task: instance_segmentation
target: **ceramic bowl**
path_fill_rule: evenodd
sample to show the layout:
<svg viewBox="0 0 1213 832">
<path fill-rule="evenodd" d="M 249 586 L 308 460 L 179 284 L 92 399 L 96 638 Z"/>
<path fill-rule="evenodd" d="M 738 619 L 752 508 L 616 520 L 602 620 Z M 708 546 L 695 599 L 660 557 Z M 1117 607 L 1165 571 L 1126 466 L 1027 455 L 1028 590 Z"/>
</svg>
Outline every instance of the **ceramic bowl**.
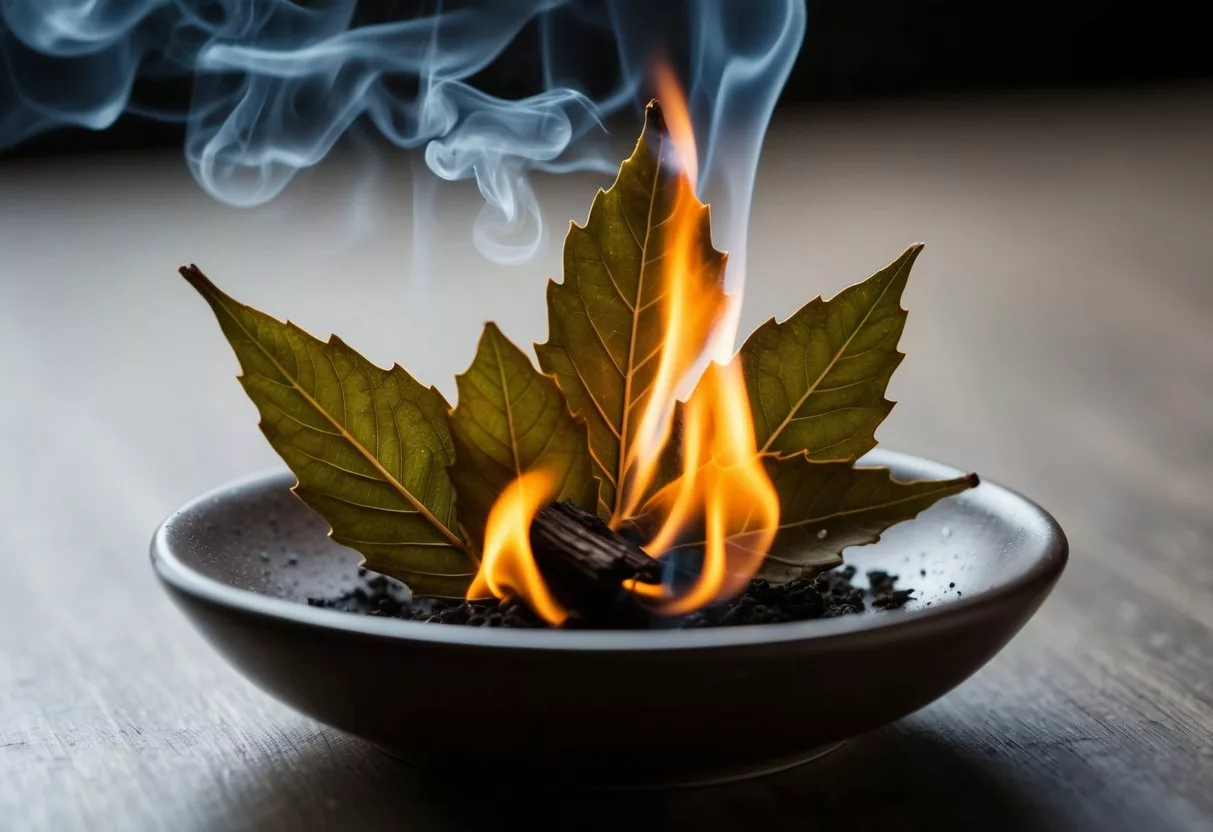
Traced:
<svg viewBox="0 0 1213 832">
<path fill-rule="evenodd" d="M 361 737 L 408 762 L 457 774 L 531 778 L 596 787 L 702 783 L 779 770 L 819 754 L 842 740 L 907 715 L 943 695 L 985 664 L 1012 638 L 1045 599 L 1067 562 L 1067 541 L 1054 519 L 1028 499 L 988 481 L 890 530 L 879 543 L 845 552 L 851 565 L 897 573 L 917 597 L 905 608 L 803 622 L 678 631 L 579 631 L 488 629 L 387 619 L 307 606 L 308 596 L 332 596 L 354 584 L 360 556 L 328 539 L 324 522 L 289 492 L 293 477 L 284 470 L 247 479 L 200 496 L 166 519 L 153 538 L 151 562 L 167 590 L 208 640 L 244 675 L 276 698 L 325 723 Z M 883 449 L 867 456 L 865 464 L 888 465 L 900 480 L 956 476 L 950 467 Z"/>
</svg>

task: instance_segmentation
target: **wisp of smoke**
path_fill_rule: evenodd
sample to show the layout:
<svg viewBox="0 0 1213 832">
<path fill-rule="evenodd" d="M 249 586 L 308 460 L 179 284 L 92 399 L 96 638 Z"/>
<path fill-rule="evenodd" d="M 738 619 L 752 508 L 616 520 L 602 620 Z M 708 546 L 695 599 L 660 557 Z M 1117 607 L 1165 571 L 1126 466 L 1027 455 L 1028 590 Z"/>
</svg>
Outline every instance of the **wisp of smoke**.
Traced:
<svg viewBox="0 0 1213 832">
<path fill-rule="evenodd" d="M 532 173 L 613 169 L 599 141 L 604 117 L 639 102 L 652 57 L 677 43 L 682 54 L 672 55 L 689 93 L 702 155 L 700 191 L 718 198 L 714 216 L 718 240 L 731 251 L 731 281 L 744 274 L 744 247 L 750 198 L 761 142 L 779 93 L 803 40 L 806 22 L 805 0 L 598 0 L 486 0 L 444 3 L 384 22 L 364 22 L 355 0 L 0 0 L 0 149 L 17 145 L 35 134 L 68 125 L 102 131 L 126 113 L 184 122 L 186 163 L 200 185 L 217 199 L 235 206 L 257 206 L 277 196 L 297 172 L 320 162 L 355 121 L 366 120 L 399 148 L 423 148 L 427 168 L 444 180 L 474 179 L 485 203 L 472 231 L 478 250 L 499 263 L 526 263 L 542 245 L 545 226 L 529 179 Z M 478 88 L 476 79 L 525 33 L 535 33 L 542 84 L 533 96 L 506 100 Z M 177 110 L 152 107 L 135 97 L 136 84 L 185 77 L 193 80 L 189 106 Z M 579 39 L 607 33 L 616 43 L 617 66 L 592 66 Z"/>
</svg>

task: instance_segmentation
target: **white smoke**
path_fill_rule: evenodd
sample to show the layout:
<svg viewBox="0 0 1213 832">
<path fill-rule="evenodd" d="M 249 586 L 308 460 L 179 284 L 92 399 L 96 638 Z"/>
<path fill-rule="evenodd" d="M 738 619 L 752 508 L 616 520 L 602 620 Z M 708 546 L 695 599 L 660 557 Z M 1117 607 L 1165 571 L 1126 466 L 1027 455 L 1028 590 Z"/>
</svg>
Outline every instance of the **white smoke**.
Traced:
<svg viewBox="0 0 1213 832">
<path fill-rule="evenodd" d="M 743 275 L 746 228 L 758 154 L 774 104 L 804 38 L 806 12 L 803 0 L 691 0 L 655 3 L 648 0 L 497 0 L 440 4 L 432 11 L 396 21 L 361 24 L 355 0 L 302 3 L 287 0 L 0 0 L 0 148 L 13 146 L 38 133 L 67 125 L 103 130 L 128 111 L 186 124 L 186 160 L 197 182 L 219 201 L 238 206 L 256 206 L 275 198 L 300 170 L 318 164 L 356 121 L 367 120 L 397 147 L 423 149 L 427 168 L 443 180 L 475 179 L 485 204 L 472 229 L 478 250 L 500 263 L 525 263 L 544 240 L 544 223 L 529 177 L 536 171 L 611 170 L 615 164 L 591 138 L 601 134 L 603 117 L 640 101 L 653 54 L 681 44 L 686 52 L 672 56 L 687 87 L 702 157 L 700 192 L 713 200 L 717 239 L 731 251 L 730 280 Z M 509 101 L 477 89 L 474 81 L 532 26 L 536 27 L 543 89 L 528 97 Z M 188 108 L 176 112 L 152 108 L 132 98 L 137 78 L 192 77 L 193 93 Z M 617 62 L 604 85 L 602 67 L 588 65 L 581 37 L 611 35 L 617 47 Z"/>
</svg>

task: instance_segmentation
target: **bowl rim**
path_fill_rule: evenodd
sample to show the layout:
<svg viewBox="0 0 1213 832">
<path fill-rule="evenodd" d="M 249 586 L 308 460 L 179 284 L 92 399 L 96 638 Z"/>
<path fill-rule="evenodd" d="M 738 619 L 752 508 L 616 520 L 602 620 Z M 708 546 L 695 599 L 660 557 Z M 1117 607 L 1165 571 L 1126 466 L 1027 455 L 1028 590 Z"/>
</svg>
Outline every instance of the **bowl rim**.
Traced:
<svg viewBox="0 0 1213 832">
<path fill-rule="evenodd" d="M 977 487 L 949 498 L 977 503 L 985 513 L 1007 518 L 1034 541 L 1031 564 L 1021 574 L 980 592 L 935 606 L 807 621 L 676 630 L 557 630 L 461 627 L 368 616 L 318 607 L 231 586 L 189 568 L 174 552 L 171 538 L 176 524 L 215 502 L 236 499 L 242 492 L 294 485 L 294 477 L 288 469 L 276 468 L 231 481 L 194 497 L 169 515 L 157 528 L 150 545 L 151 563 L 159 579 L 172 590 L 210 604 L 262 618 L 360 637 L 473 648 L 554 651 L 680 651 L 800 642 L 828 651 L 842 639 L 855 648 L 868 641 L 922 637 L 935 630 L 961 627 L 1003 603 L 1046 594 L 1067 564 L 1069 548 L 1064 531 L 1046 510 L 1017 492 L 983 478 Z M 888 466 L 899 479 L 949 478 L 963 474 L 959 469 L 910 454 L 881 448 L 871 451 L 859 461 L 865 466 Z"/>
</svg>

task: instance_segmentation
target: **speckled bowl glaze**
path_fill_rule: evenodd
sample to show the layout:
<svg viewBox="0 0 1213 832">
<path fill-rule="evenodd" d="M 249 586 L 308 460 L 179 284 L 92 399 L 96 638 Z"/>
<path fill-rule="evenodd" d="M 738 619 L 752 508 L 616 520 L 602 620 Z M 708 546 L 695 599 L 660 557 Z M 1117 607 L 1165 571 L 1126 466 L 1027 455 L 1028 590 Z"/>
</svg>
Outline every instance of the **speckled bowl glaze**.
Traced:
<svg viewBox="0 0 1213 832">
<path fill-rule="evenodd" d="M 849 564 L 899 573 L 917 596 L 906 608 L 804 622 L 678 631 L 566 631 L 488 629 L 361 616 L 306 605 L 308 596 L 331 596 L 354 584 L 359 555 L 329 540 L 324 522 L 290 493 L 291 474 L 275 472 L 228 485 L 194 499 L 162 523 L 152 542 L 153 567 L 172 596 L 203 634 L 235 667 L 267 692 L 312 717 L 358 736 L 409 762 L 462 775 L 546 778 L 547 782 L 616 787 L 701 783 L 771 772 L 810 758 L 846 738 L 909 714 L 949 691 L 993 657 L 1019 630 L 1047 596 L 1067 561 L 1067 540 L 1055 521 L 1032 501 L 988 481 L 889 531 L 879 543 L 846 551 Z M 954 468 L 883 449 L 869 455 L 863 463 L 888 466 L 902 480 L 956 476 Z"/>
</svg>

